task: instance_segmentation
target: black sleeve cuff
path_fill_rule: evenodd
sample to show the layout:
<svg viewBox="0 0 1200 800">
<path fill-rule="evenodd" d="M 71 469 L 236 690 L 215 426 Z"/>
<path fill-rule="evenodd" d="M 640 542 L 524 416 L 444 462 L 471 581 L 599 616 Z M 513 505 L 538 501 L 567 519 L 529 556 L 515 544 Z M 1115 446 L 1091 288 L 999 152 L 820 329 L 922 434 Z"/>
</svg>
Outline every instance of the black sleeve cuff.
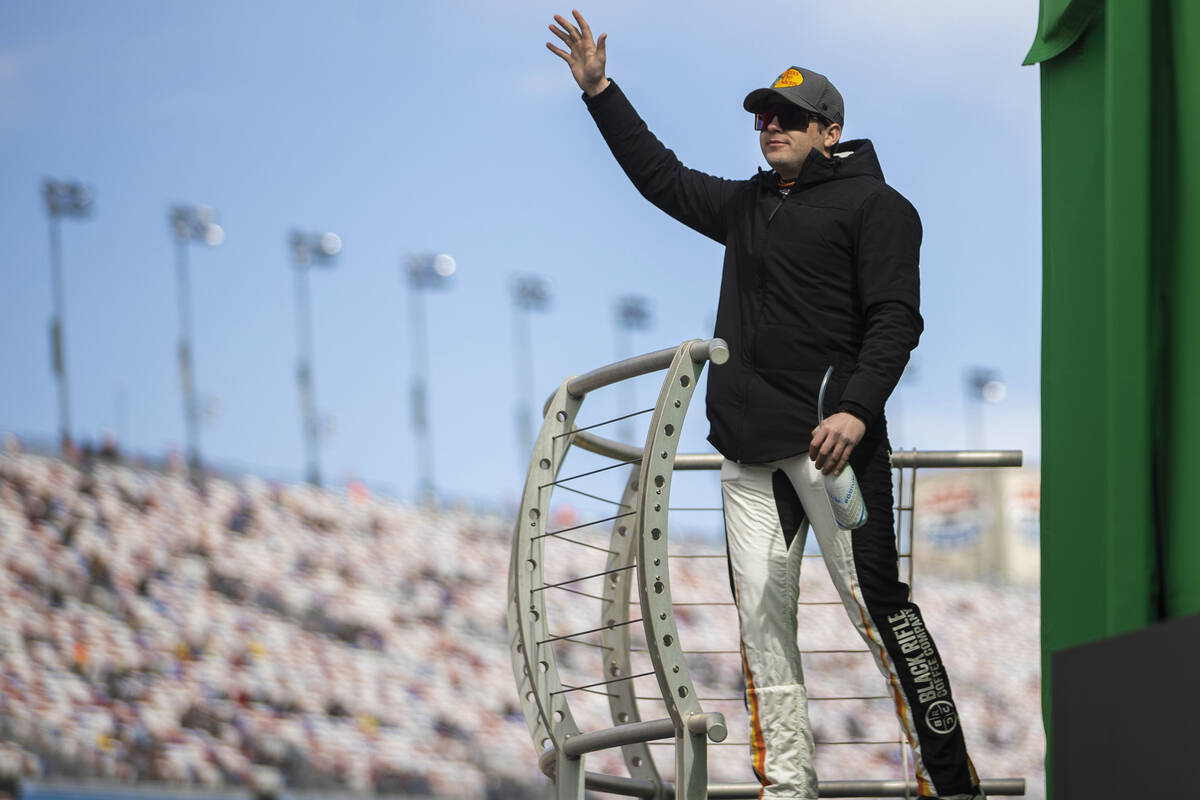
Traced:
<svg viewBox="0 0 1200 800">
<path fill-rule="evenodd" d="M 859 419 L 869 429 L 873 424 L 875 415 L 865 407 L 858 403 L 851 400 L 843 400 L 837 408 L 837 412 L 847 412 Z"/>
<path fill-rule="evenodd" d="M 619 89 L 613 91 L 617 83 L 610 78 L 608 86 L 600 92 L 593 96 L 586 95 L 586 92 L 581 92 L 581 97 L 589 109 L 597 108 L 601 105 L 612 100 L 617 95 L 621 93 Z"/>
</svg>

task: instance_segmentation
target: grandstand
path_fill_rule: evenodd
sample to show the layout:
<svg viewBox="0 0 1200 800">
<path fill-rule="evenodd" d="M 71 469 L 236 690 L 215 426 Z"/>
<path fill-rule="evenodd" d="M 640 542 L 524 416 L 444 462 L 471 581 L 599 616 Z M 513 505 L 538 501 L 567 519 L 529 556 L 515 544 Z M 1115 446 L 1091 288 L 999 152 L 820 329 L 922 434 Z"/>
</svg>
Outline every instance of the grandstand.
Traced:
<svg viewBox="0 0 1200 800">
<path fill-rule="evenodd" d="M 508 797 L 544 786 L 513 688 L 503 603 L 512 519 L 460 511 L 413 508 L 355 490 L 340 492 L 247 477 L 208 480 L 202 494 L 177 470 L 125 465 L 114 451 L 85 465 L 23 452 L 11 436 L 0 459 L 0 760 L 28 779 L 57 776 L 131 782 L 150 781 L 211 788 L 251 786 L 264 767 L 277 770 L 288 789 L 470 797 Z M 985 773 L 1027 775 L 1030 797 L 1043 797 L 1036 590 L 966 581 L 941 580 L 921 586 L 919 600 L 936 627 L 977 764 Z M 877 714 L 832 709 L 817 720 L 818 738 L 850 736 L 894 723 L 887 708 Z M 834 657 L 809 667 L 814 687 L 825 675 L 849 688 L 878 681 L 870 662 Z M 727 614 L 697 609 L 680 617 L 681 632 L 691 643 L 737 636 Z M 701 592 L 727 592 L 723 560 L 699 559 L 679 583 Z M 872 768 L 846 748 L 829 747 L 818 755 L 822 777 L 860 776 Z M 741 692 L 737 659 L 714 660 L 698 679 L 730 696 Z M 715 780 L 749 780 L 744 752 L 726 753 L 712 765 Z M 814 617 L 804 635 L 831 641 L 849 632 L 844 619 Z M 619 754 L 605 754 L 594 762 L 599 770 L 621 772 Z M 871 756 L 894 773 L 900 757 L 894 748 Z M 688 546 L 712 556 L 723 552 L 716 543 L 688 542 Z"/>
</svg>

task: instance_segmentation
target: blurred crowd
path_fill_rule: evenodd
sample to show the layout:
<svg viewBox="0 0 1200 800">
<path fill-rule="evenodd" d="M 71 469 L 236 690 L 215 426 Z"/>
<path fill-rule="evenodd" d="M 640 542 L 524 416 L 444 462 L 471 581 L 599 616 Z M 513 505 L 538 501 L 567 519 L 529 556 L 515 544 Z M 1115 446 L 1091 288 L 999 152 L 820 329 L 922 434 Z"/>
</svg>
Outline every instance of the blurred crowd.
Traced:
<svg viewBox="0 0 1200 800">
<path fill-rule="evenodd" d="M 11 439 L 0 456 L 0 766 L 28 776 L 53 775 L 160 781 L 204 786 L 251 785 L 264 767 L 276 770 L 288 787 L 493 798 L 542 781 L 516 694 L 504 618 L 512 520 L 460 511 L 415 508 L 372 496 L 360 486 L 342 492 L 254 479 L 208 479 L 200 492 L 181 472 L 124 465 L 115 449 L 77 464 L 26 453 Z M 946 654 L 977 765 L 984 773 L 1039 777 L 1043 749 L 1039 705 L 1036 594 L 977 584 L 931 583 L 918 597 Z M 813 712 L 819 739 L 896 737 L 886 705 Z M 697 684 L 731 719 L 731 741 L 736 738 L 741 678 L 737 660 L 716 655 L 696 663 Z M 736 647 L 736 624 L 727 608 L 680 610 L 680 637 Z M 831 677 L 830 692 L 880 688 L 868 660 L 830 653 L 805 665 Z M 680 592 L 702 596 L 729 591 L 721 559 L 694 559 L 676 577 Z M 744 748 L 729 748 L 713 764 L 716 779 L 751 780 Z M 828 747 L 821 757 L 845 777 L 871 777 L 844 747 Z M 569 625 L 594 626 L 595 607 L 572 601 Z M 838 637 L 850 628 L 844 617 L 812 624 L 817 647 L 826 628 Z M 586 679 L 592 663 L 563 648 L 564 669 Z M 891 746 L 870 757 L 898 777 L 899 749 Z M 590 769 L 620 772 L 619 755 L 606 753 L 589 762 Z"/>
</svg>

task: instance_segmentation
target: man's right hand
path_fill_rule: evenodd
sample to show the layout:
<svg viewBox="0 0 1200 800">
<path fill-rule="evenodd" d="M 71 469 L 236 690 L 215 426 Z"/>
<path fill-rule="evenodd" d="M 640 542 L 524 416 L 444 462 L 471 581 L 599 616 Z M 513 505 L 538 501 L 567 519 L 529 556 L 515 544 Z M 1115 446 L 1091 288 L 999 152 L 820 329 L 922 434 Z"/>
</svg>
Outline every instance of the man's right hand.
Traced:
<svg viewBox="0 0 1200 800">
<path fill-rule="evenodd" d="M 547 42 L 546 47 L 565 61 L 569 66 L 573 76 L 580 87 L 588 96 L 593 96 L 606 89 L 610 82 L 605 75 L 606 49 L 605 50 L 606 34 L 602 34 L 594 41 L 590 27 L 579 11 L 573 9 L 572 13 L 578 26 L 572 24 L 561 15 L 554 15 L 555 24 L 549 25 L 549 30 L 570 48 L 569 53 Z"/>
</svg>

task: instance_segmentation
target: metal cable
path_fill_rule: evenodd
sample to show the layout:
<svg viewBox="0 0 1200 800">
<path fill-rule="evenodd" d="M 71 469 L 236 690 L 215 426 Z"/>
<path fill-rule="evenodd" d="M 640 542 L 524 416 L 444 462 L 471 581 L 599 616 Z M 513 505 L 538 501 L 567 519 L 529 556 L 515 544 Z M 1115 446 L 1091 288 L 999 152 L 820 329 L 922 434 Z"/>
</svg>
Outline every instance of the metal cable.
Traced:
<svg viewBox="0 0 1200 800">
<path fill-rule="evenodd" d="M 557 540 L 578 545 L 587 548 L 599 551 L 609 555 L 616 555 L 616 551 L 611 550 L 599 546 L 563 536 L 558 536 Z"/>
<path fill-rule="evenodd" d="M 588 630 L 576 632 L 568 634 L 553 636 L 537 642 L 538 646 L 548 643 L 559 641 L 574 639 L 575 637 L 610 630 L 614 628 L 639 623 L 643 620 L 639 617 L 638 619 L 621 622 L 615 622 L 611 624 Z"/>
<path fill-rule="evenodd" d="M 584 641 L 584 640 L 571 637 L 565 637 L 559 641 L 571 644 L 576 644 L 588 647 L 605 650 L 611 650 L 612 648 L 602 643 Z"/>
<path fill-rule="evenodd" d="M 615 469 L 632 464 L 639 464 L 642 460 L 640 457 L 635 459 L 620 462 L 604 467 L 564 478 L 557 479 L 548 483 L 539 485 L 539 490 L 551 486 L 558 486 L 564 482 Z"/>
<path fill-rule="evenodd" d="M 604 686 L 656 674 L 652 671 L 633 675 L 620 677 L 581 686 L 570 686 L 550 693 L 551 696 L 564 693 L 589 689 L 598 686 Z"/>
<path fill-rule="evenodd" d="M 543 584 L 543 586 L 530 589 L 531 593 L 540 591 L 550 588 L 557 588 L 582 581 L 629 570 L 635 569 L 637 565 L 627 565 L 583 576 L 581 576 L 557 583 L 551 584 Z"/>
<path fill-rule="evenodd" d="M 655 409 L 651 408 L 633 412 L 584 427 L 577 427 L 568 432 L 555 435 L 552 437 L 555 439 L 567 436 L 572 436 L 580 432 L 589 430 L 648 413 L 652 413 Z"/>
<path fill-rule="evenodd" d="M 621 502 L 601 497 L 567 486 L 559 486 L 558 488 L 596 500 L 623 508 L 630 508 L 630 506 Z"/>
<path fill-rule="evenodd" d="M 606 598 L 579 590 L 570 588 L 565 586 L 563 587 L 554 587 L 563 591 L 582 596 L 596 600 L 605 601 Z"/>
<path fill-rule="evenodd" d="M 610 692 L 600 691 L 596 689 L 592 688 L 577 687 L 572 691 L 579 691 L 585 693 L 612 698 L 621 696 Z"/>
<path fill-rule="evenodd" d="M 636 512 L 631 511 L 609 517 L 554 531 L 550 531 L 545 533 L 530 537 L 531 541 L 552 536 L 556 536 L 560 534 L 580 529 L 626 517 L 635 515 Z"/>
</svg>

